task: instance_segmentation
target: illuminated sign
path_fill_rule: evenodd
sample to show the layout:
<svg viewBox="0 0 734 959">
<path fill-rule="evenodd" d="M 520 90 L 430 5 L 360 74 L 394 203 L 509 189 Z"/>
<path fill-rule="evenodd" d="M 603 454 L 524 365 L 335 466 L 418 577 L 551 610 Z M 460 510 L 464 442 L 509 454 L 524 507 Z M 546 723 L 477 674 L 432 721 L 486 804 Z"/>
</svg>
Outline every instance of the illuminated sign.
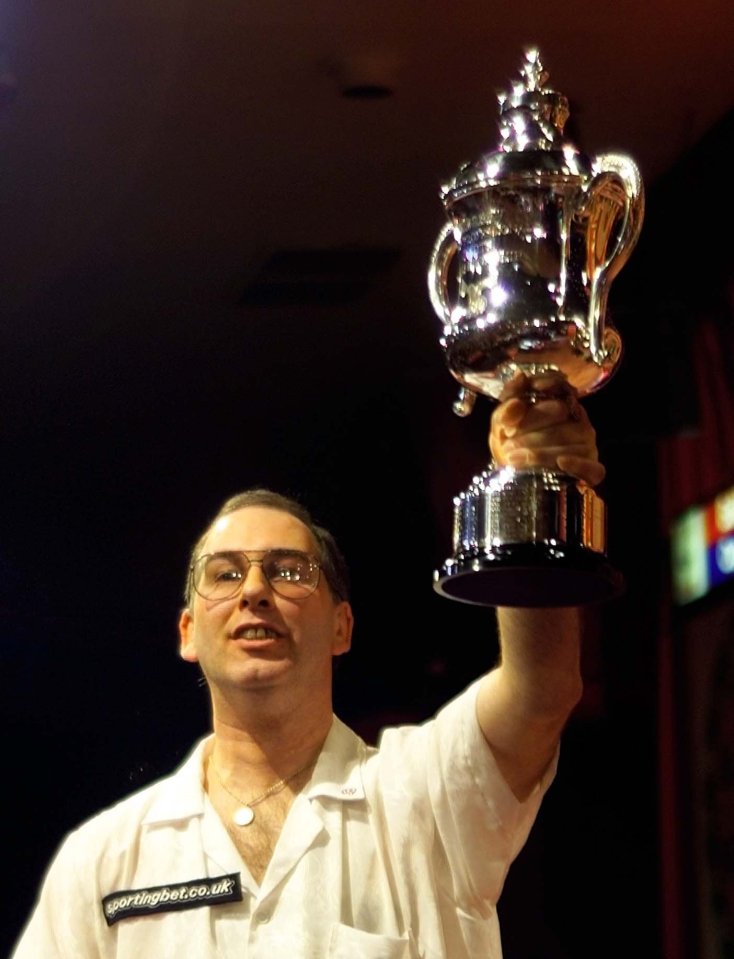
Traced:
<svg viewBox="0 0 734 959">
<path fill-rule="evenodd" d="M 682 605 L 703 597 L 717 586 L 734 578 L 734 486 L 720 494 L 708 503 L 691 507 L 679 516 L 671 525 L 671 554 L 673 597 L 675 602 Z"/>
</svg>

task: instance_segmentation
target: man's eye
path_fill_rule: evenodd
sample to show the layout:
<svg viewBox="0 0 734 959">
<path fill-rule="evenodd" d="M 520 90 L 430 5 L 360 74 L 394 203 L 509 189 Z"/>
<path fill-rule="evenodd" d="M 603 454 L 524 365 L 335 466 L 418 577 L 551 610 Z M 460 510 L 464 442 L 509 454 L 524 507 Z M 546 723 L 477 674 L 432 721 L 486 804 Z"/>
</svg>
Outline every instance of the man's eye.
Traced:
<svg viewBox="0 0 734 959">
<path fill-rule="evenodd" d="M 279 580 L 293 582 L 297 582 L 305 577 L 307 570 L 302 561 L 295 559 L 287 559 L 274 564 L 272 571 L 271 576 Z"/>
<path fill-rule="evenodd" d="M 220 568 L 209 571 L 209 578 L 215 582 L 230 582 L 239 580 L 241 576 L 240 570 L 235 567 L 220 567 Z"/>
</svg>

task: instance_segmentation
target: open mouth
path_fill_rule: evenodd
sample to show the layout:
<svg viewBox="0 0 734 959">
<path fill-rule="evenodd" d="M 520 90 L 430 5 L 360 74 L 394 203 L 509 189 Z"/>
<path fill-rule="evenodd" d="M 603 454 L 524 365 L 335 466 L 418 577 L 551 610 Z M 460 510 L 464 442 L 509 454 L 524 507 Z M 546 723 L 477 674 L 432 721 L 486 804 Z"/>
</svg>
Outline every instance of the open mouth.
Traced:
<svg viewBox="0 0 734 959">
<path fill-rule="evenodd" d="M 238 640 L 255 641 L 261 641 L 276 640 L 280 638 L 278 633 L 274 629 L 262 626 L 243 627 L 236 628 L 231 637 Z"/>
</svg>

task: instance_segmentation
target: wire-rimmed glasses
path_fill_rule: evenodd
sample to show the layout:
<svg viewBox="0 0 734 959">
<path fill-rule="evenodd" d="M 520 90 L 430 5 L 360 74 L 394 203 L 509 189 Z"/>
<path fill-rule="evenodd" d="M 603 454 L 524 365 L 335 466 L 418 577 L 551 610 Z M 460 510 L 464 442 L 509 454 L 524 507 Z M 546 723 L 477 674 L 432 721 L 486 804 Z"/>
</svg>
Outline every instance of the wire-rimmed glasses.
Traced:
<svg viewBox="0 0 734 959">
<path fill-rule="evenodd" d="M 203 554 L 196 559 L 190 569 L 192 586 L 199 595 L 208 600 L 222 600 L 231 598 L 239 592 L 251 565 L 259 565 L 272 589 L 283 598 L 302 599 L 313 593 L 319 585 L 321 567 L 318 561 L 303 551 L 285 548 L 276 549 L 243 551 L 245 550 L 222 551 Z"/>
</svg>

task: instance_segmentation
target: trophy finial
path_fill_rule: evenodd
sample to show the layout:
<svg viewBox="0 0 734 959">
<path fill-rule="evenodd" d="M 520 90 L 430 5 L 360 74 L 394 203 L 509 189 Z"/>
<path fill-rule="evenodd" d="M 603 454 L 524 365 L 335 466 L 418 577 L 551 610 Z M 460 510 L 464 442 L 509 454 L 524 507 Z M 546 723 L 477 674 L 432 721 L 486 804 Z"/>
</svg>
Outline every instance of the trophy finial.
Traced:
<svg viewBox="0 0 734 959">
<path fill-rule="evenodd" d="M 525 64 L 520 68 L 520 73 L 525 79 L 525 86 L 528 91 L 537 91 L 544 85 L 548 78 L 548 73 L 543 68 L 539 50 L 534 47 L 526 48 L 525 55 Z"/>
<path fill-rule="evenodd" d="M 525 52 L 524 64 L 520 69 L 521 81 L 514 84 L 510 93 L 499 93 L 500 117 L 499 125 L 502 138 L 499 149 L 504 152 L 521 152 L 531 150 L 557 150 L 570 147 L 563 135 L 563 129 L 569 115 L 568 101 L 565 96 L 545 86 L 549 74 L 543 67 L 539 49 L 530 46 Z"/>
</svg>

